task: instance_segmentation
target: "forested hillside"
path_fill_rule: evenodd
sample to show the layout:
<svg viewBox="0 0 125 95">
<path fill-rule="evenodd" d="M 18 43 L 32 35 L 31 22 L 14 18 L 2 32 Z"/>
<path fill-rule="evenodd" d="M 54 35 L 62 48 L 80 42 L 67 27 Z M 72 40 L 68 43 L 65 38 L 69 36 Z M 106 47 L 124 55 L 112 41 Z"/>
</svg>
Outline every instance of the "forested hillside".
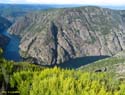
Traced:
<svg viewBox="0 0 125 95">
<path fill-rule="evenodd" d="M 108 71 L 96 72 L 91 70 L 90 68 L 94 68 L 90 66 L 88 70 L 85 70 L 89 67 L 88 66 L 83 69 L 75 70 L 61 69 L 58 67 L 51 68 L 43 67 L 31 64 L 25 62 L 17 63 L 11 61 L 7 61 L 1 57 L 0 60 L 0 93 L 9 93 L 9 95 L 18 95 L 16 94 L 23 95 L 125 95 L 125 87 L 124 82 L 125 84 L 125 79 L 117 76 L 119 75 L 113 71 Z M 97 65 L 103 65 L 104 63 L 108 68 L 108 63 L 110 64 L 115 61 L 118 66 L 120 62 L 124 64 L 124 61 L 117 61 L 114 58 L 114 61 L 102 61 L 103 62 Z M 107 62 L 107 66 L 105 63 Z M 1 52 L 3 51 L 1 50 L 0 50 Z"/>
</svg>

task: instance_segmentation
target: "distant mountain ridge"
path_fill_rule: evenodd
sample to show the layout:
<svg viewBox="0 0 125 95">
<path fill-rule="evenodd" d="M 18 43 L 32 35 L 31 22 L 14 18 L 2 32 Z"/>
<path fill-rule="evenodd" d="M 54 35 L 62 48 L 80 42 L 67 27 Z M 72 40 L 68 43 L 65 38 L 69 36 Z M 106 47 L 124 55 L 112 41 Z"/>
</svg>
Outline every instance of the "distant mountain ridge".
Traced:
<svg viewBox="0 0 125 95">
<path fill-rule="evenodd" d="M 88 7 L 86 6 L 91 6 L 93 5 L 89 5 L 75 4 L 2 4 L 1 2 L 0 7 L 0 15 L 4 17 L 5 17 L 12 22 L 15 22 L 18 17 L 25 16 L 27 13 L 40 10 L 46 10 L 53 9 L 58 8 L 56 9 L 61 8 L 67 8 L 80 7 L 84 6 Z M 114 9 L 118 10 L 122 10 L 125 9 L 125 7 L 123 6 L 102 6 L 100 7 Z M 94 4 L 93 6 L 94 7 Z"/>
<path fill-rule="evenodd" d="M 75 7 L 90 6 L 96 6 L 106 8 L 115 9 L 124 10 L 125 9 L 124 5 L 119 6 L 111 5 L 91 5 L 87 4 L 89 5 L 83 4 L 14 4 L 4 3 L 0 3 L 0 7 L 1 9 L 5 9 L 10 8 L 10 9 L 14 9 L 18 8 L 16 9 L 29 10 L 37 10 L 44 9 L 59 8 L 69 8 L 73 7 L 71 8 Z"/>
<path fill-rule="evenodd" d="M 57 8 L 64 8 L 73 7 L 77 7 L 81 5 L 69 5 L 71 4 L 67 5 L 60 5 L 56 4 L 58 5 L 54 4 L 50 5 L 52 4 L 0 4 L 0 15 L 6 18 L 12 22 L 15 22 L 19 17 L 24 16 L 28 13 L 31 12 L 41 10 L 45 10 Z"/>
</svg>

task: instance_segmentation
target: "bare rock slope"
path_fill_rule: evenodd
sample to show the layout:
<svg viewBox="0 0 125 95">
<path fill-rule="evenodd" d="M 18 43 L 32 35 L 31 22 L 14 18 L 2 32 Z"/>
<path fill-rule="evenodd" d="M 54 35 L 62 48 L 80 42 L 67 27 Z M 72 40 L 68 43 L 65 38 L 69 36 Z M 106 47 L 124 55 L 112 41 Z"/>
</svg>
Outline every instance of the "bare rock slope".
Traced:
<svg viewBox="0 0 125 95">
<path fill-rule="evenodd" d="M 18 35 L 22 38 L 21 40 L 20 47 L 21 51 L 20 51 L 22 56 L 27 58 L 30 57 L 35 58 L 39 64 L 50 65 L 59 64 L 70 59 L 70 58 L 74 58 L 88 56 L 94 56 L 107 55 L 111 56 L 125 49 L 125 11 L 121 11 L 101 8 L 97 7 L 82 7 L 78 8 L 56 9 L 45 11 L 37 11 L 29 14 L 24 17 L 21 18 L 8 30 L 12 33 Z"/>
</svg>

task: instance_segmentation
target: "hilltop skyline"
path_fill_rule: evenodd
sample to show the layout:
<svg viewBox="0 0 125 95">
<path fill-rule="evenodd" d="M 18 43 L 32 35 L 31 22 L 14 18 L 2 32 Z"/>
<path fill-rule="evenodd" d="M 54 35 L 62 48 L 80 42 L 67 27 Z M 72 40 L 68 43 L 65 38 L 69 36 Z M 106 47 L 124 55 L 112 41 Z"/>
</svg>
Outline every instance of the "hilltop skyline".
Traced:
<svg viewBox="0 0 125 95">
<path fill-rule="evenodd" d="M 120 0 L 120 3 L 119 0 L 66 0 L 68 1 L 60 0 L 0 0 L 0 3 L 4 3 L 7 4 L 5 3 L 9 4 L 7 3 L 12 4 L 76 4 L 87 5 L 91 5 L 106 6 L 124 6 L 125 4 L 125 0 Z"/>
</svg>

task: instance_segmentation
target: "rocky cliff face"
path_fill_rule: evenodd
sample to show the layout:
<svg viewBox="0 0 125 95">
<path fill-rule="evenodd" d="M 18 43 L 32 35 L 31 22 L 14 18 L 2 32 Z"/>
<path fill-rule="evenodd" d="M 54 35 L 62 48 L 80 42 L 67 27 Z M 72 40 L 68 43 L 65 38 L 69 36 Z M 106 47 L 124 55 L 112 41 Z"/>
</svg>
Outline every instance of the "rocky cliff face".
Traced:
<svg viewBox="0 0 125 95">
<path fill-rule="evenodd" d="M 21 54 L 22 56 L 35 58 L 39 64 L 50 65 L 59 64 L 70 59 L 70 58 L 74 58 L 88 56 L 108 55 L 111 56 L 115 54 L 120 51 L 124 50 L 125 48 L 125 11 L 118 11 L 107 9 L 100 8 L 96 7 L 83 7 L 79 8 L 59 9 L 50 10 L 46 11 L 38 11 L 30 14 L 22 18 L 15 23 L 9 30 L 10 32 L 21 36 L 22 39 L 20 44 Z"/>
<path fill-rule="evenodd" d="M 6 29 L 7 31 L 7 27 L 8 29 L 11 25 L 11 24 L 8 20 L 3 17 L 0 16 L 0 48 L 2 47 L 2 48 L 6 46 L 9 41 L 9 38 L 3 35 L 2 34 L 1 32 L 5 31 Z"/>
<path fill-rule="evenodd" d="M 5 18 L 0 16 L 0 32 L 4 31 L 11 26 L 11 23 L 6 19 Z"/>
</svg>

